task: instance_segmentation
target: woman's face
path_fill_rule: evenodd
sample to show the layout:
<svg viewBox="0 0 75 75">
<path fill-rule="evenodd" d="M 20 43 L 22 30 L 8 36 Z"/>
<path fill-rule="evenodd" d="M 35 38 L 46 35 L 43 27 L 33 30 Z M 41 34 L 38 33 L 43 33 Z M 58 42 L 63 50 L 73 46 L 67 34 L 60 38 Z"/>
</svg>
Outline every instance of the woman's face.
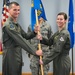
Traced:
<svg viewBox="0 0 75 75">
<path fill-rule="evenodd" d="M 61 28 L 66 24 L 66 20 L 65 20 L 63 15 L 58 15 L 57 18 L 56 22 L 57 22 L 58 27 Z"/>
</svg>

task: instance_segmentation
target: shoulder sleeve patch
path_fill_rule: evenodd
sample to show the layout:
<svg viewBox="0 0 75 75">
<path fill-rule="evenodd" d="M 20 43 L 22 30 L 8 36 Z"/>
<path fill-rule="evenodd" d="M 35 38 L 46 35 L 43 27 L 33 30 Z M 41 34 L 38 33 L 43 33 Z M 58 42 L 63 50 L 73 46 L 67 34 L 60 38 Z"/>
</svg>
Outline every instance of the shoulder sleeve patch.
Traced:
<svg viewBox="0 0 75 75">
<path fill-rule="evenodd" d="M 12 30 L 16 29 L 14 28 L 16 27 L 12 24 L 11 23 L 9 28 Z"/>
<path fill-rule="evenodd" d="M 60 41 L 64 41 L 64 38 L 62 37 L 61 36 Z"/>
</svg>

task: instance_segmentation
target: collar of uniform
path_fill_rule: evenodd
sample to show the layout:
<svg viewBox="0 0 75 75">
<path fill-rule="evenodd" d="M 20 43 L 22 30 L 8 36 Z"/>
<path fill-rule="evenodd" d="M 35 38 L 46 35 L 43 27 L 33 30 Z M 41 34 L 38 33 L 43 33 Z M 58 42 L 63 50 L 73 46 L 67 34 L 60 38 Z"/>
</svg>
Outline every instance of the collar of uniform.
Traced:
<svg viewBox="0 0 75 75">
<path fill-rule="evenodd" d="M 10 17 L 9 16 L 8 20 L 12 21 L 14 20 Z"/>
<path fill-rule="evenodd" d="M 63 29 L 59 31 L 59 33 L 66 29 L 66 27 L 63 27 L 65 28 L 61 28 Z"/>
<path fill-rule="evenodd" d="M 46 24 L 45 20 L 43 23 L 42 21 L 42 25 L 41 23 L 40 27 L 44 27 Z"/>
<path fill-rule="evenodd" d="M 13 22 L 13 24 L 18 24 L 16 21 L 15 23 L 11 17 L 10 17 L 7 19 Z"/>
</svg>

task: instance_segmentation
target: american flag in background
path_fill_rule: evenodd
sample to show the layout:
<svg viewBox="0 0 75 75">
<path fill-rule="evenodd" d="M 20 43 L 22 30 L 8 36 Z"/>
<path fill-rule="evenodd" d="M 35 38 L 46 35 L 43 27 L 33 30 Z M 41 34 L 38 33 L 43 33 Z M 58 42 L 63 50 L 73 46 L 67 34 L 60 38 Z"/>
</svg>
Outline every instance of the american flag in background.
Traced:
<svg viewBox="0 0 75 75">
<path fill-rule="evenodd" d="M 9 0 L 3 0 L 3 4 L 2 13 L 2 26 L 7 19 L 9 15 L 8 8 L 8 6 L 10 2 Z"/>
<path fill-rule="evenodd" d="M 0 22 L 1 22 L 0 27 L 0 54 L 2 54 L 2 27 L 4 23 L 4 21 L 5 23 L 9 15 L 8 8 L 8 6 L 10 2 L 9 0 L 3 0 L 3 4 L 2 13 L 2 18 Z"/>
</svg>

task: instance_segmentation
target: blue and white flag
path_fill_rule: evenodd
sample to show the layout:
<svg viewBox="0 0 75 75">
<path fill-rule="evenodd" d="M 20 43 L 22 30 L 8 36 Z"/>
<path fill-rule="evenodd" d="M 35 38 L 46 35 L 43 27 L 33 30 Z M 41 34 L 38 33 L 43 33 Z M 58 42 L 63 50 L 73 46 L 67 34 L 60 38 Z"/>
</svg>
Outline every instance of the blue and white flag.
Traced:
<svg viewBox="0 0 75 75">
<path fill-rule="evenodd" d="M 41 0 L 31 0 L 31 26 L 32 30 L 34 30 L 34 26 L 36 23 L 36 17 L 35 10 L 37 10 L 38 19 L 40 19 L 41 16 L 44 20 L 47 20 L 45 14 L 44 8 L 42 3 Z"/>
<path fill-rule="evenodd" d="M 73 27 L 74 37 L 74 46 L 75 44 L 75 6 L 73 2 L 74 8 L 74 23 Z"/>
<path fill-rule="evenodd" d="M 73 4 L 73 0 L 69 0 L 69 21 L 68 26 L 68 30 L 70 34 L 71 40 L 71 48 L 73 48 L 74 44 L 74 33 L 73 28 L 74 30 L 73 26 L 74 28 L 73 24 L 74 26 L 74 11 Z"/>
</svg>

